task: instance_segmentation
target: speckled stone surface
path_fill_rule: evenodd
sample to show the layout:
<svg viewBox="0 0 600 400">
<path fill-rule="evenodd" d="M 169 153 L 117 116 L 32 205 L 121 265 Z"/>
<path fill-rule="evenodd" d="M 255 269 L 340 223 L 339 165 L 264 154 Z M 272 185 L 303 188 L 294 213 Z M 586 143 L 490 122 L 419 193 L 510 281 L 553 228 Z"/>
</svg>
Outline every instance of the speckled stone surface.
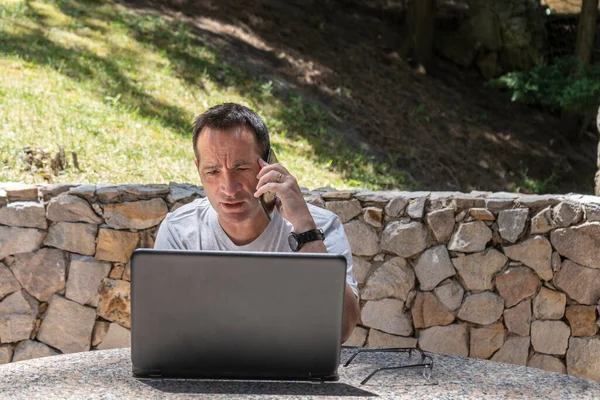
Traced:
<svg viewBox="0 0 600 400">
<path fill-rule="evenodd" d="M 433 355 L 434 363 L 433 376 L 425 380 L 420 369 L 384 372 L 377 375 L 362 387 L 359 383 L 377 366 L 392 365 L 409 360 L 407 354 L 360 354 L 348 368 L 340 367 L 340 382 L 318 383 L 254 381 L 162 380 L 137 380 L 131 376 L 130 349 L 114 350 L 86 352 L 25 361 L 0 366 L 0 399 L 183 399 L 192 398 L 215 399 L 259 399 L 275 398 L 298 399 L 374 398 L 393 399 L 515 399 L 520 398 L 569 399 L 600 399 L 600 382 L 524 367 L 495 362 L 457 357 Z M 354 350 L 344 349 L 342 353 L 342 362 L 348 359 Z"/>
</svg>

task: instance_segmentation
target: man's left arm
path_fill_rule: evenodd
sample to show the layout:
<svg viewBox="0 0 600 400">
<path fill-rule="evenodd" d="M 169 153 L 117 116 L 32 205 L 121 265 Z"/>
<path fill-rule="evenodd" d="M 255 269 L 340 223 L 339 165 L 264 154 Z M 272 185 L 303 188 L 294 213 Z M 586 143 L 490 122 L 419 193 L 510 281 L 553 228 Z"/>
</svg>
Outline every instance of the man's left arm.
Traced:
<svg viewBox="0 0 600 400">
<path fill-rule="evenodd" d="M 310 212 L 302 194 L 296 179 L 280 163 L 268 164 L 263 160 L 259 158 L 260 173 L 256 176 L 259 180 L 254 196 L 259 197 L 267 191 L 277 194 L 277 206 L 281 215 L 293 225 L 294 231 L 300 233 L 315 229 L 317 226 Z M 342 343 L 346 341 L 350 336 L 359 319 L 360 311 L 358 300 L 351 287 L 346 281 L 345 291 L 343 320 Z M 317 240 L 305 244 L 299 251 L 305 253 L 327 253 L 328 249 L 323 241 Z M 351 262 L 351 254 L 350 258 L 348 262 Z"/>
</svg>

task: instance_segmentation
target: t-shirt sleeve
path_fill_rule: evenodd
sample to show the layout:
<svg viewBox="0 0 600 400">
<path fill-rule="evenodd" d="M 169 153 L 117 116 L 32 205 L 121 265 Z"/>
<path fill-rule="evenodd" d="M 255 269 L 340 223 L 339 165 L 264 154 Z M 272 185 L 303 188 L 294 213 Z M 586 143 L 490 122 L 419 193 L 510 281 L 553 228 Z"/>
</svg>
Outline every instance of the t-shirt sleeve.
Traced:
<svg viewBox="0 0 600 400">
<path fill-rule="evenodd" d="M 347 261 L 346 276 L 346 281 L 356 296 L 358 297 L 358 284 L 353 275 L 353 263 L 350 245 L 341 222 L 338 216 L 334 215 L 332 222 L 326 226 L 324 232 L 325 238 L 324 243 L 329 253 L 344 255 Z"/>
<path fill-rule="evenodd" d="M 155 241 L 154 249 L 168 250 L 171 249 L 182 249 L 184 248 L 178 239 L 173 234 L 170 228 L 169 224 L 169 220 L 168 215 L 162 222 L 159 228 Z"/>
</svg>

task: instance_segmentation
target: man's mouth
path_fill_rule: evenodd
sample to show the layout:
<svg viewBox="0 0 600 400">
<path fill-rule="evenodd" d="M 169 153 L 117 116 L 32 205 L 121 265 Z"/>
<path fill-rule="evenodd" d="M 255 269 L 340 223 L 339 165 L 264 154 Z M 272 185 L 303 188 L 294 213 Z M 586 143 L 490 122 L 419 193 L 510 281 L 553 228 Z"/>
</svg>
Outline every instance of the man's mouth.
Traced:
<svg viewBox="0 0 600 400">
<path fill-rule="evenodd" d="M 242 207 L 244 203 L 243 201 L 238 201 L 240 202 L 221 202 L 221 204 L 225 210 L 236 210 Z"/>
</svg>

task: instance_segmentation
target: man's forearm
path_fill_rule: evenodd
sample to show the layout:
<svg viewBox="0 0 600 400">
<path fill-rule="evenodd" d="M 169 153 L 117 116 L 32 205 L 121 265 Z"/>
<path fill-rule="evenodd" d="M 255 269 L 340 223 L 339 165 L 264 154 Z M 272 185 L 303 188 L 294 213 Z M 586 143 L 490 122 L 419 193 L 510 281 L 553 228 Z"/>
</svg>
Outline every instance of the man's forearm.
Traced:
<svg viewBox="0 0 600 400">
<path fill-rule="evenodd" d="M 344 309 L 343 322 L 342 339 L 342 343 L 346 342 L 352 333 L 359 319 L 360 311 L 358 300 L 355 295 L 350 286 L 346 282 L 345 289 Z"/>
</svg>

